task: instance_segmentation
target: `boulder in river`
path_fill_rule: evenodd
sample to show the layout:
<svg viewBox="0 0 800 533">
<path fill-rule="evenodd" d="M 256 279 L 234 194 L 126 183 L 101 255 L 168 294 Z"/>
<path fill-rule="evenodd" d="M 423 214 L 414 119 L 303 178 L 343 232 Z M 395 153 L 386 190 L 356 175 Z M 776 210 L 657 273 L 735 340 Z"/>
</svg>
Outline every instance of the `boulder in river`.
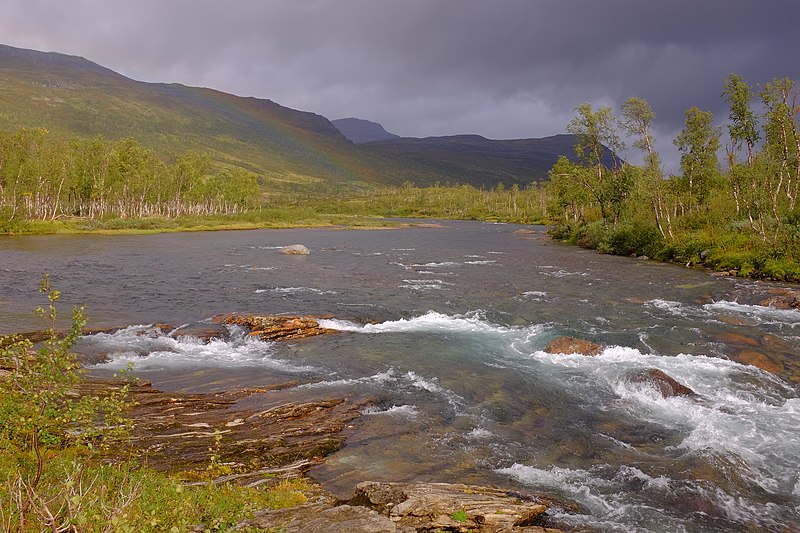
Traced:
<svg viewBox="0 0 800 533">
<path fill-rule="evenodd" d="M 280 253 L 286 255 L 309 255 L 310 251 L 307 247 L 301 244 L 294 244 L 292 245 L 286 246 L 280 249 Z"/>
<path fill-rule="evenodd" d="M 643 371 L 634 371 L 629 373 L 626 378 L 629 382 L 636 383 L 642 383 L 652 387 L 656 390 L 665 398 L 677 396 L 693 396 L 697 394 L 690 388 L 680 383 L 664 372 L 658 369 L 650 369 Z"/>
<path fill-rule="evenodd" d="M 317 317 L 297 316 L 269 315 L 233 314 L 214 317 L 212 321 L 219 324 L 235 324 L 245 327 L 250 331 L 249 335 L 268 341 L 285 340 L 291 340 L 336 332 L 334 330 L 320 327 Z"/>
<path fill-rule="evenodd" d="M 564 336 L 556 338 L 549 342 L 545 348 L 546 352 L 554 354 L 577 354 L 589 356 L 594 356 L 600 354 L 604 348 L 601 345 L 587 340 Z"/>
</svg>

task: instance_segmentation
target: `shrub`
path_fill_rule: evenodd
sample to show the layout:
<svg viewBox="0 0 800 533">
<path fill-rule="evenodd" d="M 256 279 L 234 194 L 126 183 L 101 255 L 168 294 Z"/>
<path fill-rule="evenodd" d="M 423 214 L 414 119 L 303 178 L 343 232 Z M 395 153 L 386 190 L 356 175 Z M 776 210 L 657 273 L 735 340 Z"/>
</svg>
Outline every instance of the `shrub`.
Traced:
<svg viewBox="0 0 800 533">
<path fill-rule="evenodd" d="M 634 255 L 638 256 L 645 255 L 652 256 L 663 247 L 663 240 L 657 228 L 649 224 L 637 223 L 631 223 L 629 224 L 623 224 L 609 230 L 604 237 L 600 244 L 603 249 L 612 254 L 627 256 Z"/>
<path fill-rule="evenodd" d="M 589 224 L 583 225 L 577 228 L 570 241 L 579 246 L 584 248 L 597 249 L 599 244 L 602 242 L 605 236 L 606 230 L 603 226 L 602 222 L 598 221 Z"/>
</svg>

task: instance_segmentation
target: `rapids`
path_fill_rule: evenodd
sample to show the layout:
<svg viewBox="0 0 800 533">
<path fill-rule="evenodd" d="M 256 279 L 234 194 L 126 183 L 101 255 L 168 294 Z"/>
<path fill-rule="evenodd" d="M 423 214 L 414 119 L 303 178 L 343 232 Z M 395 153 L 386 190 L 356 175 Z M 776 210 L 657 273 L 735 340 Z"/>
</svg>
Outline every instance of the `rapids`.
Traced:
<svg viewBox="0 0 800 533">
<path fill-rule="evenodd" d="M 86 303 L 90 326 L 130 326 L 113 333 L 84 337 L 76 348 L 91 361 L 106 353 L 110 360 L 90 367 L 91 373 L 105 377 L 133 362 L 136 373 L 164 390 L 205 391 L 295 381 L 297 386 L 252 402 L 342 394 L 376 399 L 348 435 L 348 445 L 311 473 L 328 488 L 344 498 L 360 480 L 482 483 L 545 493 L 565 503 L 550 512 L 564 528 L 586 526 L 599 531 L 792 531 L 800 521 L 800 312 L 763 306 L 768 291 L 782 285 L 710 276 L 705 272 L 633 259 L 606 256 L 550 242 L 540 234 L 514 234 L 520 226 L 447 221 L 445 227 L 373 231 L 288 230 L 124 236 L 17 237 L 0 239 L 0 332 L 40 329 L 29 311 L 41 303 L 36 292 L 38 278 L 46 269 L 68 303 Z M 228 340 L 204 344 L 187 337 L 172 338 L 148 325 L 165 322 L 181 325 L 231 311 L 331 315 L 320 324 L 340 333 L 283 344 L 256 341 L 231 325 Z M 655 388 L 629 378 L 633 373 L 657 368 L 698 393 L 664 398 Z M 605 346 L 599 356 L 553 355 L 544 350 L 548 342 L 561 334 L 591 340 Z M 310 256 L 282 256 L 276 249 L 299 241 L 311 249 Z"/>
</svg>

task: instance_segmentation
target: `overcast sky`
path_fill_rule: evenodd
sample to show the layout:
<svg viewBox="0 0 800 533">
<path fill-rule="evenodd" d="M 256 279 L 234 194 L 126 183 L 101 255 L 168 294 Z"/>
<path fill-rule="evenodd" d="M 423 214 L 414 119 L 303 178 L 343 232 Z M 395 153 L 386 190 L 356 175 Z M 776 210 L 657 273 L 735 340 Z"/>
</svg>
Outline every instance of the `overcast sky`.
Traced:
<svg viewBox="0 0 800 533">
<path fill-rule="evenodd" d="M 540 137 L 562 132 L 581 102 L 615 106 L 634 94 L 648 100 L 656 111 L 660 147 L 668 151 L 690 105 L 713 111 L 720 124 L 728 115 L 720 94 L 724 78 L 735 71 L 754 84 L 785 76 L 800 81 L 800 0 L 134 0 L 0 0 L 0 42 L 13 46 L 80 55 L 135 79 L 211 87 L 240 95 L 268 98 L 292 108 L 316 112 L 332 119 L 353 116 L 381 122 L 388 130 L 406 137 L 474 133 L 493 138 Z"/>
</svg>

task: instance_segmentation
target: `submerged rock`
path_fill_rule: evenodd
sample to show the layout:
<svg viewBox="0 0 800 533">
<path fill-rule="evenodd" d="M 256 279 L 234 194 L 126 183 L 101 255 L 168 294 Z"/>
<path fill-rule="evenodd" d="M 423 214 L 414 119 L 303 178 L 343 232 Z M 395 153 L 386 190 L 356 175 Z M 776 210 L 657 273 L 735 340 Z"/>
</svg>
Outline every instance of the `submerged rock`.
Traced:
<svg viewBox="0 0 800 533">
<path fill-rule="evenodd" d="M 279 252 L 285 255 L 309 255 L 310 251 L 307 247 L 301 244 L 294 244 L 281 248 Z"/>
<path fill-rule="evenodd" d="M 170 332 L 169 336 L 173 338 L 190 337 L 199 340 L 204 343 L 207 344 L 213 340 L 228 340 L 230 337 L 229 331 L 224 325 L 206 322 L 198 322 L 178 327 Z"/>
<path fill-rule="evenodd" d="M 796 309 L 800 310 L 800 290 L 778 288 L 768 291 L 770 296 L 761 301 L 759 305 L 785 310 Z"/>
<path fill-rule="evenodd" d="M 249 335 L 268 341 L 299 339 L 324 334 L 335 333 L 335 330 L 320 327 L 318 317 L 296 316 L 270 315 L 231 314 L 214 317 L 211 321 L 218 324 L 233 324 L 243 326 L 250 331 Z"/>
<path fill-rule="evenodd" d="M 736 356 L 736 360 L 741 363 L 756 367 L 776 375 L 780 375 L 785 369 L 781 363 L 774 361 L 764 354 L 753 350 L 741 350 Z"/>
<path fill-rule="evenodd" d="M 676 396 L 693 396 L 697 394 L 690 388 L 678 382 L 673 378 L 664 372 L 658 369 L 651 369 L 643 371 L 636 371 L 629 373 L 625 378 L 632 383 L 641 383 L 646 384 L 654 388 L 665 398 Z"/>
<path fill-rule="evenodd" d="M 547 344 L 544 351 L 554 354 L 577 354 L 589 356 L 594 356 L 600 354 L 603 349 L 602 345 L 586 340 L 563 336 L 554 339 Z"/>
</svg>

